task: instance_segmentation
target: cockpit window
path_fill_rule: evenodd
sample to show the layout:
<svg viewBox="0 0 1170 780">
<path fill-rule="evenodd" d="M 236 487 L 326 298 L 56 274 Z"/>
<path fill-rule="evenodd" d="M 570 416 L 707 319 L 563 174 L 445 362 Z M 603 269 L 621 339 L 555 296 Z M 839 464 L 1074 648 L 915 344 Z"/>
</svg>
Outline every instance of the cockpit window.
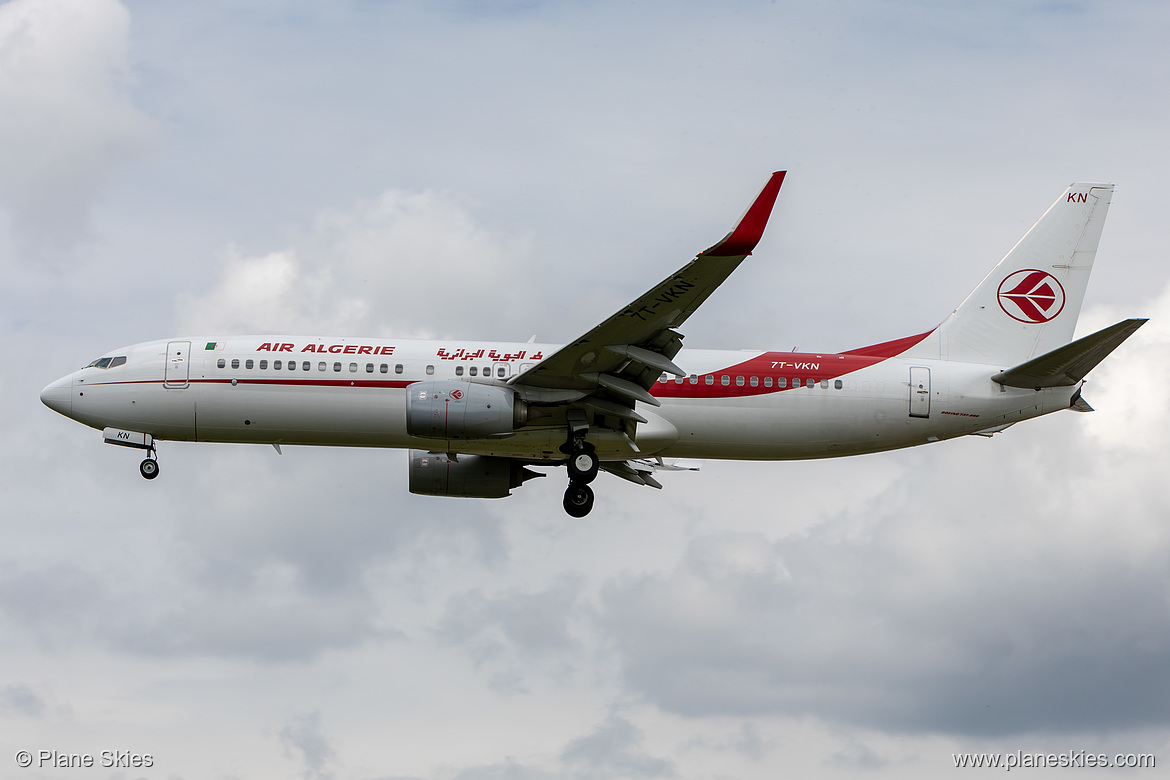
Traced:
<svg viewBox="0 0 1170 780">
<path fill-rule="evenodd" d="M 106 369 L 123 365 L 126 361 L 126 356 L 119 356 L 115 357 L 105 357 L 95 360 L 85 367 L 94 367 L 104 369 Z"/>
</svg>

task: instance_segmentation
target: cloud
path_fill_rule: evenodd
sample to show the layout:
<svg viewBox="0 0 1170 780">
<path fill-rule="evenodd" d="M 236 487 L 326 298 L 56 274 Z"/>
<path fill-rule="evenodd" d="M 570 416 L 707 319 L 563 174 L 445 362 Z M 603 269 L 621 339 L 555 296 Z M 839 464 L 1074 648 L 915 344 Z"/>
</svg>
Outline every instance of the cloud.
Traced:
<svg viewBox="0 0 1170 780">
<path fill-rule="evenodd" d="M 650 756 L 641 751 L 642 732 L 628 720 L 618 715 L 612 715 L 591 733 L 572 741 L 562 750 L 561 757 L 564 765 L 572 770 L 572 776 L 586 778 L 639 778 L 672 777 L 677 773 L 672 762 Z"/>
<path fill-rule="evenodd" d="M 432 337 L 456 335 L 483 337 L 481 332 L 470 333 L 471 323 L 493 323 L 497 336 L 518 338 L 526 324 L 540 321 L 530 293 L 531 259 L 527 239 L 500 235 L 476 226 L 472 216 L 454 200 L 441 193 L 388 190 L 372 201 L 361 202 L 348 211 L 326 211 L 287 248 L 250 256 L 230 247 L 221 259 L 218 278 L 210 291 L 182 300 L 180 328 L 191 333 L 363 333 L 377 336 Z"/>
<path fill-rule="evenodd" d="M 493 675 L 491 685 L 495 690 L 508 693 L 528 693 L 526 679 L 541 669 L 564 675 L 574 664 L 574 657 L 580 652 L 579 625 L 587 613 L 581 600 L 585 580 L 579 573 L 561 574 L 541 592 L 512 590 L 489 596 L 479 591 L 470 591 L 451 596 L 434 633 L 441 643 L 462 649 L 474 659 L 478 667 L 502 668 Z"/>
<path fill-rule="evenodd" d="M 0 689 L 0 710 L 9 713 L 13 713 L 27 717 L 36 718 L 42 717 L 46 711 L 46 705 L 43 699 L 29 686 L 22 684 L 9 684 Z"/>
<path fill-rule="evenodd" d="M 117 0 L 13 0 L 0 7 L 0 205 L 8 212 L 15 237 L 28 249 L 44 255 L 67 249 L 88 233 L 91 206 L 117 166 L 140 151 L 148 136 L 149 122 L 133 105 L 127 92 L 130 15 Z"/>
<path fill-rule="evenodd" d="M 304 765 L 303 777 L 307 780 L 329 780 L 335 775 L 325 767 L 336 762 L 336 751 L 322 732 L 319 710 L 296 717 L 279 731 L 279 738 L 287 757 L 297 756 Z"/>
</svg>

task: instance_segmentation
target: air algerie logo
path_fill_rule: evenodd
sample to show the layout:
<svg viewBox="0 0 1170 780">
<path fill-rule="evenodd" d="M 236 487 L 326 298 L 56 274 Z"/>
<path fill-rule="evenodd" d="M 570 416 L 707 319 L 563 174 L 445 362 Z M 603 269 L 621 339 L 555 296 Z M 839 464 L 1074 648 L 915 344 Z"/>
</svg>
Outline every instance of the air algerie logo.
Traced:
<svg viewBox="0 0 1170 780">
<path fill-rule="evenodd" d="M 462 398 L 463 392 L 458 389 L 454 389 L 450 394 L 453 399 L 458 400 Z"/>
<path fill-rule="evenodd" d="M 1028 323 L 1045 323 L 1059 315 L 1065 303 L 1065 294 L 1063 288 L 1054 276 L 1044 271 L 1032 269 L 1016 271 L 1003 280 L 999 287 L 997 295 L 999 304 L 1005 313 L 1017 321 Z"/>
</svg>

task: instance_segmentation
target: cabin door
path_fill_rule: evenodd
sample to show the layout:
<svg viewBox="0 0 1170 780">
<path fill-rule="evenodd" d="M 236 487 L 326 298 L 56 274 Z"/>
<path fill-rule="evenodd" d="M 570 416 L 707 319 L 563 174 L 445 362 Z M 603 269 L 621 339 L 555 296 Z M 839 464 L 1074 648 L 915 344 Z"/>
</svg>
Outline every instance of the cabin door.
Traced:
<svg viewBox="0 0 1170 780">
<path fill-rule="evenodd" d="M 189 380 L 190 354 L 190 341 L 175 341 L 168 343 L 164 383 L 165 388 L 188 388 Z"/>
</svg>

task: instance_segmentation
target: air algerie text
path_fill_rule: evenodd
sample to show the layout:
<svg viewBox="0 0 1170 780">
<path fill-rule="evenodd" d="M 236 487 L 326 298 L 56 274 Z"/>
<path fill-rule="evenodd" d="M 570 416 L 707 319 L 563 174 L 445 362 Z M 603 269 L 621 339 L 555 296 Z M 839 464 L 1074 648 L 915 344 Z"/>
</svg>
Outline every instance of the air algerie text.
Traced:
<svg viewBox="0 0 1170 780">
<path fill-rule="evenodd" d="M 395 346 L 380 346 L 348 344 L 308 344 L 297 351 L 295 343 L 264 342 L 255 351 L 286 352 L 306 352 L 340 354 L 369 355 L 394 355 Z"/>
</svg>

